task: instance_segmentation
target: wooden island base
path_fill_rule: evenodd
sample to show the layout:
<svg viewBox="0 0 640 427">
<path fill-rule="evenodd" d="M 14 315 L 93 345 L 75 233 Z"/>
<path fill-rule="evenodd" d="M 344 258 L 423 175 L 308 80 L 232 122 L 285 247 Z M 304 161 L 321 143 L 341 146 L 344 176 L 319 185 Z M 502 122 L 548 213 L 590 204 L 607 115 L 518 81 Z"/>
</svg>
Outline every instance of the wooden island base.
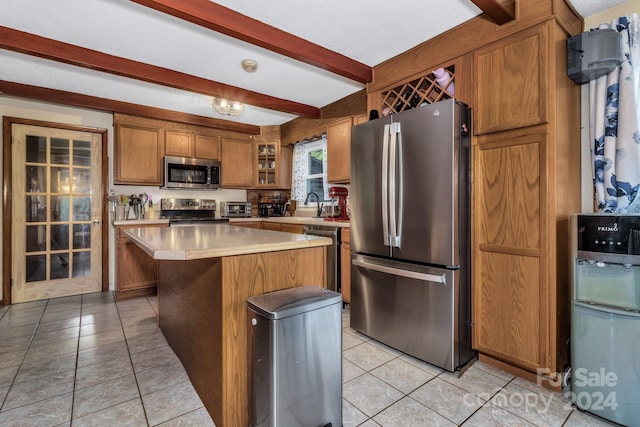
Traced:
<svg viewBox="0 0 640 427">
<path fill-rule="evenodd" d="M 192 383 L 217 426 L 234 427 L 247 427 L 249 422 L 249 405 L 248 327 L 246 299 L 251 296 L 283 289 L 308 285 L 318 285 L 326 287 L 326 251 L 324 247 L 309 248 L 191 260 L 159 260 L 158 279 L 159 324 L 168 342 L 182 362 Z"/>
</svg>

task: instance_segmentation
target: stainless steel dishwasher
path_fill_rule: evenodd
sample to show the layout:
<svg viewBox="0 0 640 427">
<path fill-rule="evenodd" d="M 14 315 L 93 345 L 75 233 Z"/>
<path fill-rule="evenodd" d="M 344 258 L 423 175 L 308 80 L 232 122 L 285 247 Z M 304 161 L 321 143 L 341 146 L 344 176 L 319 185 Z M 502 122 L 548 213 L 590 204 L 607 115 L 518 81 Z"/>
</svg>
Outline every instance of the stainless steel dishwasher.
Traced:
<svg viewBox="0 0 640 427">
<path fill-rule="evenodd" d="M 332 244 L 326 247 L 327 253 L 327 289 L 337 292 L 341 292 L 340 257 L 340 234 L 338 231 L 338 227 L 325 225 L 304 225 L 303 232 L 308 235 L 313 235 L 331 238 Z"/>
</svg>

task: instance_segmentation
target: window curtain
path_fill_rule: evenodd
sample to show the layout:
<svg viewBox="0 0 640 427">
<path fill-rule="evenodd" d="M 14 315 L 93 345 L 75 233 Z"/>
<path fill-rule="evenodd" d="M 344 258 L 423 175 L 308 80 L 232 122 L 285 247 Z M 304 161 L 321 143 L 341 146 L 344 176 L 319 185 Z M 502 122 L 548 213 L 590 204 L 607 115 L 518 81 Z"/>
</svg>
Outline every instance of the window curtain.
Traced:
<svg viewBox="0 0 640 427">
<path fill-rule="evenodd" d="M 306 151 L 304 148 L 304 143 L 296 143 L 293 152 L 292 180 L 291 197 L 294 200 L 302 202 L 306 195 L 306 172 L 308 168 L 307 164 Z"/>
<path fill-rule="evenodd" d="M 594 189 L 598 211 L 613 213 L 640 213 L 640 201 L 638 194 L 640 187 L 640 136 L 639 132 L 640 112 L 639 106 L 640 98 L 638 91 L 640 71 L 640 43 L 638 39 L 640 26 L 638 15 L 633 13 L 630 17 L 621 17 L 608 24 L 602 24 L 599 28 L 615 28 L 621 36 L 622 63 L 609 74 L 589 82 L 591 151 L 594 170 Z"/>
<path fill-rule="evenodd" d="M 301 202 L 305 200 L 307 193 L 307 181 L 309 169 L 308 159 L 307 144 L 314 143 L 321 141 L 323 153 L 323 182 L 324 194 L 320 195 L 324 200 L 328 200 L 328 184 L 326 175 L 327 167 L 327 158 L 326 135 L 321 136 L 323 137 L 310 141 L 299 142 L 295 144 L 293 152 L 292 180 L 291 199 Z"/>
</svg>

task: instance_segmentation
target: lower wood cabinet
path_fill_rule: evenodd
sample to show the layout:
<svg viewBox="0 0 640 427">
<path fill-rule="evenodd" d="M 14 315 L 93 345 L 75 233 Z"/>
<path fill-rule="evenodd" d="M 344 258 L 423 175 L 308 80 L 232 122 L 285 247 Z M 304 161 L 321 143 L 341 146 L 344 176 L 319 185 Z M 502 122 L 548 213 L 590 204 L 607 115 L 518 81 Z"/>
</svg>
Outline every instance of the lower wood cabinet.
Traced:
<svg viewBox="0 0 640 427">
<path fill-rule="evenodd" d="M 229 224 L 231 225 L 241 227 L 251 228 L 258 229 L 263 229 L 262 224 L 264 224 L 260 221 L 256 221 L 254 222 L 233 222 Z"/>
<path fill-rule="evenodd" d="M 116 284 L 116 299 L 118 300 L 147 295 L 155 295 L 157 282 L 157 261 L 155 260 L 134 243 L 124 234 L 124 230 L 132 227 L 128 225 L 115 226 L 116 239 L 115 256 Z M 135 227 L 140 227 L 163 226 L 156 224 L 151 225 L 135 225 Z"/>
<path fill-rule="evenodd" d="M 290 224 L 284 223 L 282 224 L 281 225 L 281 231 L 286 232 L 298 234 L 304 234 L 304 226 L 301 224 Z"/>
<path fill-rule="evenodd" d="M 350 228 L 346 227 L 341 229 L 341 239 L 342 241 L 340 250 L 341 252 L 340 256 L 341 264 L 341 291 L 343 302 L 350 303 L 351 288 L 350 283 L 351 262 L 350 249 Z"/>
</svg>

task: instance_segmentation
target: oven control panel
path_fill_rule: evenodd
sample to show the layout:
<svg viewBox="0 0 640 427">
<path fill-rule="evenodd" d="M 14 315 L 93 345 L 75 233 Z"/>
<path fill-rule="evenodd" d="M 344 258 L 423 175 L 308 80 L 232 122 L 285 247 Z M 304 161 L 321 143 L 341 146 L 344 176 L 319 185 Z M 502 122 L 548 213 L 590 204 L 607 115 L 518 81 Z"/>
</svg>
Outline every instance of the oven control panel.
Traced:
<svg viewBox="0 0 640 427">
<path fill-rule="evenodd" d="M 593 214 L 586 214 L 582 215 L 578 215 L 577 222 L 577 247 L 579 251 L 595 252 L 615 254 L 640 255 L 640 215 Z"/>
<path fill-rule="evenodd" d="M 173 198 L 168 199 L 161 199 L 161 211 L 188 210 L 197 210 L 216 211 L 216 201 L 212 199 L 195 199 Z"/>
</svg>

